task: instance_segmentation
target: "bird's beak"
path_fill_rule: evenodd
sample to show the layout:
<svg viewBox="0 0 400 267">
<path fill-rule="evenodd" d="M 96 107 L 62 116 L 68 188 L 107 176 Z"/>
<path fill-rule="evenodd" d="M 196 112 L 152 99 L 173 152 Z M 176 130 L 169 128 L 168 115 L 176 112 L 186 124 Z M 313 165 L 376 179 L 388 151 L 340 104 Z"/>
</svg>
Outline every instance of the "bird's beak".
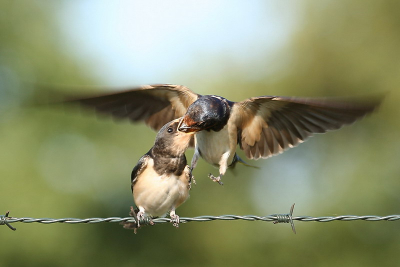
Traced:
<svg viewBox="0 0 400 267">
<path fill-rule="evenodd" d="M 182 118 L 178 125 L 178 131 L 179 131 L 187 133 L 194 133 L 200 131 L 200 128 L 197 127 L 193 125 L 188 125 L 188 123 L 186 121 L 186 116 Z"/>
</svg>

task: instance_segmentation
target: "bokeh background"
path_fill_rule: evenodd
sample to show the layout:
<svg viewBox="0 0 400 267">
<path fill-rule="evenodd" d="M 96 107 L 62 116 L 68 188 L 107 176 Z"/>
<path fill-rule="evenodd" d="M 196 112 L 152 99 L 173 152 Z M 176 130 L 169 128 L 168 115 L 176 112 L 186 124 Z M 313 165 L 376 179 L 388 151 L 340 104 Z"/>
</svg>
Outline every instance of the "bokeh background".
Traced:
<svg viewBox="0 0 400 267">
<path fill-rule="evenodd" d="M 188 201 L 178 209 L 178 214 L 187 217 L 204 215 L 245 214 L 265 215 L 287 212 L 292 203 L 296 202 L 295 215 L 330 216 L 350 214 L 361 215 L 400 214 L 400 145 L 399 141 L 400 119 L 400 2 L 367 0 L 314 1 L 308 0 L 195 1 L 191 0 L 147 1 L 44 1 L 0 0 L 0 215 L 9 210 L 14 217 L 86 218 L 93 217 L 127 216 L 133 202 L 130 190 L 130 172 L 137 161 L 153 144 L 155 133 L 143 125 L 102 119 L 74 108 L 35 107 L 25 104 L 42 93 L 35 85 L 43 84 L 66 88 L 71 92 L 101 88 L 126 88 L 142 84 L 166 83 L 183 84 L 200 94 L 217 94 L 235 101 L 258 95 L 319 96 L 350 96 L 389 92 L 379 111 L 349 127 L 312 138 L 305 143 L 278 156 L 254 162 L 260 169 L 239 166 L 225 175 L 223 188 L 208 180 L 207 174 L 218 170 L 201 160 L 194 174 L 197 182 Z M 262 266 L 395 266 L 400 260 L 400 222 L 366 222 L 296 223 L 297 235 L 292 234 L 289 225 L 262 222 L 222 221 L 184 224 L 178 229 L 166 224 L 143 228 L 136 235 L 117 224 L 108 223 L 88 225 L 54 224 L 14 224 L 16 232 L 0 226 L 0 266 L 7 266 Z M 186 153 L 190 161 L 193 150 Z"/>
</svg>

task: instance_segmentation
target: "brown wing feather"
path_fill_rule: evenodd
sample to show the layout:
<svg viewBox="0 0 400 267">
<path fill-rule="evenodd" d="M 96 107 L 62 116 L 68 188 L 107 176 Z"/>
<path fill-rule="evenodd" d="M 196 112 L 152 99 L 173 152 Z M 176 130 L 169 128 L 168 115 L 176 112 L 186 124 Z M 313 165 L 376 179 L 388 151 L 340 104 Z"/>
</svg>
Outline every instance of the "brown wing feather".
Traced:
<svg viewBox="0 0 400 267">
<path fill-rule="evenodd" d="M 139 160 L 137 164 L 132 171 L 131 176 L 131 189 L 133 193 L 133 188 L 138 178 L 142 172 L 143 172 L 147 165 L 147 163 L 150 158 L 150 157 L 147 152 L 146 154 L 142 156 Z"/>
<path fill-rule="evenodd" d="M 234 118 L 240 134 L 238 140 L 240 148 L 244 150 L 247 157 L 251 159 L 266 158 L 282 152 L 286 149 L 297 145 L 316 133 L 323 133 L 329 130 L 333 130 L 338 129 L 344 125 L 350 124 L 361 118 L 372 111 L 379 105 L 383 98 L 382 96 L 370 98 L 339 99 L 327 98 L 294 98 L 284 97 L 264 96 L 249 99 L 234 104 L 232 117 Z"/>
<path fill-rule="evenodd" d="M 84 106 L 95 110 L 100 113 L 110 115 L 118 119 L 128 119 L 134 122 L 142 121 L 154 130 L 158 131 L 163 125 L 172 120 L 185 115 L 187 108 L 200 96 L 193 92 L 186 87 L 178 85 L 170 85 L 164 84 L 162 85 L 148 85 L 125 91 L 94 96 L 83 97 L 75 98 L 64 101 L 64 103 L 78 103 Z"/>
</svg>

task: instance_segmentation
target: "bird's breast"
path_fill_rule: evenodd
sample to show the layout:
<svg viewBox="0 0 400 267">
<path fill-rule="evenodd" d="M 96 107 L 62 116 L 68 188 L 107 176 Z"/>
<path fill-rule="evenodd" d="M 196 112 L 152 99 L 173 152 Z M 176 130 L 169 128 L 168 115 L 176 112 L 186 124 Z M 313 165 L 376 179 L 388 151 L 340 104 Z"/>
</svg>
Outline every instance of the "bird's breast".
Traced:
<svg viewBox="0 0 400 267">
<path fill-rule="evenodd" d="M 217 132 L 213 131 L 201 131 L 195 134 L 196 142 L 196 148 L 204 160 L 211 164 L 219 165 L 222 155 L 227 152 L 230 152 L 231 154 L 228 160 L 229 164 L 231 162 L 235 153 L 236 143 L 237 138 L 236 135 L 236 131 L 228 131 L 229 125 L 228 123 L 223 129 Z"/>
<path fill-rule="evenodd" d="M 161 216 L 163 215 L 173 208 L 176 208 L 184 202 L 189 196 L 189 179 L 187 176 L 188 172 L 184 172 L 179 176 L 172 174 L 165 174 L 159 175 L 154 169 L 154 161 L 150 160 L 146 169 L 142 172 L 133 188 L 133 195 L 136 206 L 140 206 L 144 208 L 146 213 L 152 216 Z"/>
</svg>

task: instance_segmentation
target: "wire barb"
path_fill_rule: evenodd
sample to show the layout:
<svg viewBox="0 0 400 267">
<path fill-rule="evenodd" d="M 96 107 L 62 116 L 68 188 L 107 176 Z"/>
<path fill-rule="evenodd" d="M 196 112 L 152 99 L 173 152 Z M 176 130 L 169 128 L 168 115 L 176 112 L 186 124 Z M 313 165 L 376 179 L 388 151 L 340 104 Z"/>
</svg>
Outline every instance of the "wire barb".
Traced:
<svg viewBox="0 0 400 267">
<path fill-rule="evenodd" d="M 292 231 L 296 234 L 295 226 L 293 221 L 293 217 L 292 217 L 295 204 L 296 203 L 292 204 L 292 205 L 288 214 L 278 214 L 274 215 L 278 218 L 274 221 L 273 222 L 274 224 L 283 223 L 290 223 L 291 225 Z"/>
<path fill-rule="evenodd" d="M 0 225 L 7 225 L 11 230 L 15 231 L 17 229 L 15 228 L 9 224 L 8 220 L 11 219 L 12 219 L 12 218 L 8 216 L 10 211 L 7 211 L 5 215 L 0 215 Z"/>
</svg>

